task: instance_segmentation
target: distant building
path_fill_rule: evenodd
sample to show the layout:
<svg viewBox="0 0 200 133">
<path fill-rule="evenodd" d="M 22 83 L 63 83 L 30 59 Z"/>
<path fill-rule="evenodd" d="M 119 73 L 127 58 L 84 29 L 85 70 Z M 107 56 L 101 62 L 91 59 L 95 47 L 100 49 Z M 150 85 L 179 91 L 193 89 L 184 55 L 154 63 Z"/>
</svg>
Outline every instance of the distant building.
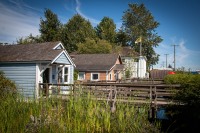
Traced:
<svg viewBox="0 0 200 133">
<path fill-rule="evenodd" d="M 124 69 L 124 77 L 127 70 L 128 71 L 130 72 L 130 77 L 128 78 L 147 78 L 148 76 L 147 77 L 146 66 L 146 57 L 142 56 L 139 56 L 139 54 L 133 50 L 130 46 L 126 46 L 128 47 L 123 47 L 120 53 L 121 55 L 122 61 L 125 66 Z"/>
</svg>

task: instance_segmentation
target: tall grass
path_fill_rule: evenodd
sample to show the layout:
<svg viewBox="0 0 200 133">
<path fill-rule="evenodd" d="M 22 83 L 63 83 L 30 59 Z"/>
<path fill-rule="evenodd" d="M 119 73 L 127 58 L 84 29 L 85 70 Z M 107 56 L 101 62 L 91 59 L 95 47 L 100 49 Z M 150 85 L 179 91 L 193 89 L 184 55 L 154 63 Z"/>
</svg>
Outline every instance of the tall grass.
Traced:
<svg viewBox="0 0 200 133">
<path fill-rule="evenodd" d="M 48 132 L 63 133 L 75 133 L 79 132 L 84 133 L 94 133 L 98 132 L 101 133 L 110 132 L 114 133 L 119 132 L 128 133 L 155 132 L 159 132 L 158 129 L 150 124 L 147 118 L 147 107 L 138 107 L 128 104 L 121 103 L 117 103 L 116 108 L 116 112 L 112 113 L 109 106 L 106 102 L 94 100 L 92 96 L 88 93 L 87 98 L 81 95 L 77 96 L 72 96 L 67 100 L 55 98 L 41 99 L 37 101 L 24 101 L 22 98 L 20 101 L 18 96 L 17 100 L 15 97 L 9 96 L 3 100 L 0 101 L 0 133 L 9 133 L 13 132 L 22 133 L 26 132 L 29 133 L 35 132 L 44 133 Z"/>
</svg>

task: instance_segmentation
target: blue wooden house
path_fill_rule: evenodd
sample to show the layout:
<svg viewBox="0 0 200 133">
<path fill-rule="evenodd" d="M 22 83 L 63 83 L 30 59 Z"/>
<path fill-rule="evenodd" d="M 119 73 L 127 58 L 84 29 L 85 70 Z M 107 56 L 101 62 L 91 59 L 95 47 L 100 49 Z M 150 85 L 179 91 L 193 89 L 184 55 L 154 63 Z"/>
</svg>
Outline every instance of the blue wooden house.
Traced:
<svg viewBox="0 0 200 133">
<path fill-rule="evenodd" d="M 21 45 L 0 45 L 0 71 L 3 71 L 6 77 L 15 82 L 17 86 L 19 92 L 25 96 L 25 97 L 38 98 L 39 94 L 39 83 L 51 83 L 56 84 L 60 83 L 67 84 L 73 84 L 73 78 L 74 69 L 75 65 L 67 52 L 63 46 L 61 42 L 48 42 L 44 43 L 33 44 Z M 68 88 L 63 88 L 66 89 Z"/>
</svg>

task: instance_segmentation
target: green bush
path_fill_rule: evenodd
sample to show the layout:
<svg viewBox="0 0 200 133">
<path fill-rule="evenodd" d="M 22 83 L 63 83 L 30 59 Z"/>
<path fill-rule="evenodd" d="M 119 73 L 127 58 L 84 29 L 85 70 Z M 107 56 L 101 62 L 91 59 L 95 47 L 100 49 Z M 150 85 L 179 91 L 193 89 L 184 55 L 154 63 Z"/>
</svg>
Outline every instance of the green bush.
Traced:
<svg viewBox="0 0 200 133">
<path fill-rule="evenodd" d="M 175 99 L 180 100 L 180 101 L 189 105 L 194 105 L 192 104 L 200 105 L 200 76 L 199 74 L 195 75 L 191 74 L 176 74 L 172 75 L 167 75 L 164 80 L 166 84 L 180 84 L 181 86 L 180 90 L 177 93 L 175 97 Z"/>
<path fill-rule="evenodd" d="M 170 116 L 172 122 L 169 132 L 194 132 L 200 130 L 199 124 L 200 118 L 200 113 L 199 115 L 200 109 L 200 76 L 199 74 L 193 75 L 194 74 L 179 73 L 181 74 L 167 75 L 164 79 L 166 83 L 171 84 L 180 84 L 181 86 L 179 90 L 177 91 L 175 96 L 174 99 L 180 101 L 181 105 L 176 105 L 169 107 L 168 111 L 167 111 L 169 116 Z"/>
<path fill-rule="evenodd" d="M 0 93 L 1 91 L 0 95 L 0 99 L 7 96 L 9 94 L 15 94 L 16 92 L 16 87 L 15 83 L 10 80 L 4 76 L 4 74 L 1 70 L 0 73 Z"/>
</svg>

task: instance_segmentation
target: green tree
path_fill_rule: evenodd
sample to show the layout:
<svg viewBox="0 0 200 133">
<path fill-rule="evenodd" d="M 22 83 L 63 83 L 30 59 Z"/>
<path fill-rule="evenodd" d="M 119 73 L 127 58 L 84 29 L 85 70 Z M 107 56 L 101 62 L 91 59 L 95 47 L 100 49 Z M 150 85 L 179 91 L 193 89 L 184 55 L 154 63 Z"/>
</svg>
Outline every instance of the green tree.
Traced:
<svg viewBox="0 0 200 133">
<path fill-rule="evenodd" d="M 42 19 L 41 17 L 40 22 L 40 26 L 39 30 L 41 34 L 41 38 L 43 42 L 58 41 L 60 40 L 60 34 L 61 24 L 59 20 L 58 19 L 57 15 L 54 13 L 49 9 L 45 9 L 44 13 L 45 19 Z"/>
<path fill-rule="evenodd" d="M 41 42 L 41 39 L 39 35 L 38 35 L 34 37 L 31 33 L 30 35 L 26 37 L 22 37 L 18 39 L 17 38 L 17 42 L 16 40 L 17 44 L 24 44 L 37 43 Z"/>
<path fill-rule="evenodd" d="M 149 10 L 147 10 L 144 4 L 139 4 L 141 5 L 135 4 L 129 4 L 129 9 L 126 10 L 122 18 L 123 22 L 122 24 L 124 31 L 128 36 L 128 44 L 133 47 L 138 52 L 139 52 L 139 48 L 140 46 L 134 42 L 138 39 L 138 38 L 142 36 L 142 55 L 146 56 L 147 57 L 147 61 L 148 67 L 152 65 L 155 65 L 158 61 L 158 56 L 153 58 L 154 57 L 152 56 L 156 54 L 153 48 L 153 47 L 157 47 L 160 42 L 162 42 L 162 38 L 155 32 L 155 30 L 159 25 L 159 23 L 158 22 L 154 20 L 154 18 L 152 14 Z"/>
<path fill-rule="evenodd" d="M 82 43 L 81 42 L 78 46 L 78 53 L 81 54 L 93 54 L 102 53 L 100 54 L 111 53 L 112 51 L 112 46 L 108 41 L 104 40 L 97 40 L 97 41 L 93 39 L 88 39 L 87 37 L 86 42 Z"/>
<path fill-rule="evenodd" d="M 124 31 L 122 28 L 116 33 L 116 37 L 115 42 L 117 45 L 124 46 L 128 46 L 129 45 L 128 42 L 128 36 Z"/>
<path fill-rule="evenodd" d="M 70 52 L 76 51 L 78 49 L 78 45 L 77 44 L 85 42 L 86 38 L 91 38 L 91 39 L 96 37 L 94 28 L 92 26 L 90 22 L 84 19 L 81 15 L 77 14 L 76 14 L 69 20 L 67 24 L 65 24 L 62 33 L 62 42 L 63 42 L 66 49 Z"/>
<path fill-rule="evenodd" d="M 115 42 L 116 32 L 116 25 L 112 19 L 108 17 L 104 17 L 101 21 L 97 26 L 95 29 L 96 29 L 96 33 L 99 38 L 105 40 L 110 41 L 108 42 L 113 43 Z"/>
</svg>

